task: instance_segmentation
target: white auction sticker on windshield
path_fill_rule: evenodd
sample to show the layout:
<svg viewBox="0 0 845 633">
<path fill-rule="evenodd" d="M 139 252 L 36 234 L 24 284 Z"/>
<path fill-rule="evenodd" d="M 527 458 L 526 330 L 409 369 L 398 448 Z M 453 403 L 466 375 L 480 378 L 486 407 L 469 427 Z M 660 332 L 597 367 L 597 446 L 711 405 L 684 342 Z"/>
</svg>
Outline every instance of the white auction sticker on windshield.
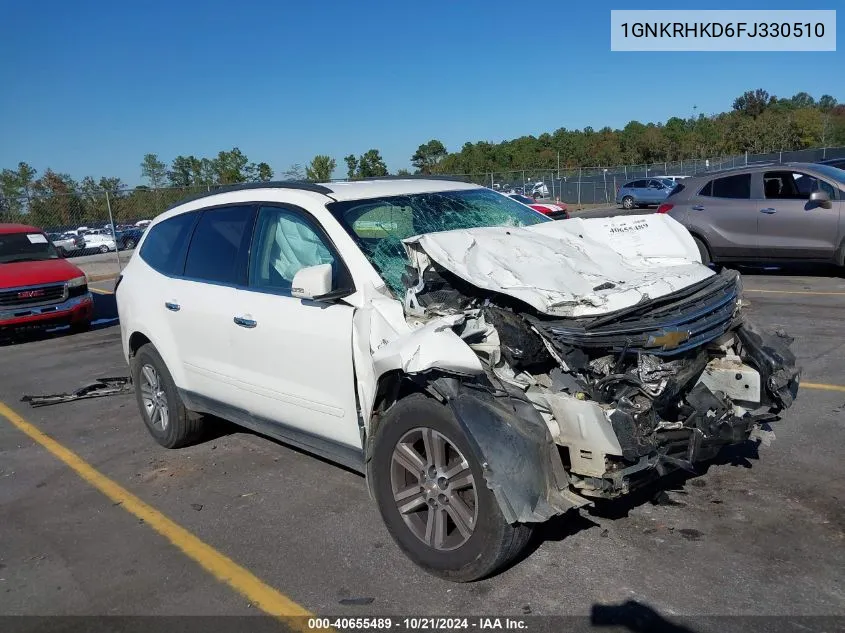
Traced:
<svg viewBox="0 0 845 633">
<path fill-rule="evenodd" d="M 27 234 L 28 239 L 32 244 L 43 243 L 47 243 L 47 239 L 44 235 L 40 234 Z"/>
</svg>

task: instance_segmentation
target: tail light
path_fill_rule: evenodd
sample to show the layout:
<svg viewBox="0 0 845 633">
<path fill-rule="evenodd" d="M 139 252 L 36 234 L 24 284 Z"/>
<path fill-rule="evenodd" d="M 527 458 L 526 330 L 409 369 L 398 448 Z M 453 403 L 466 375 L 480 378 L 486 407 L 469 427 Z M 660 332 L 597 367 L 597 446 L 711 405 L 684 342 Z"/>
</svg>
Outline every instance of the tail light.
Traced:
<svg viewBox="0 0 845 633">
<path fill-rule="evenodd" d="M 664 214 L 669 212 L 674 206 L 673 204 L 667 203 L 663 203 L 658 207 L 657 212 L 657 213 Z"/>
</svg>

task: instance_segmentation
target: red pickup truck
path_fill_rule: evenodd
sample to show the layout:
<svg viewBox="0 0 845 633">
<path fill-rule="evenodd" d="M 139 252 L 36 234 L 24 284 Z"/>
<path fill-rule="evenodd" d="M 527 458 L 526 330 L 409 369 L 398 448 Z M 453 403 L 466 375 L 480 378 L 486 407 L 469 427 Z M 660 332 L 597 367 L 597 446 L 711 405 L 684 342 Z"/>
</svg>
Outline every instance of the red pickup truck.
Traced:
<svg viewBox="0 0 845 633">
<path fill-rule="evenodd" d="M 0 224 L 0 334 L 13 330 L 54 327 L 68 324 L 72 330 L 81 331 L 89 328 L 93 317 L 93 301 L 84 272 L 63 258 L 40 228 L 20 224 Z"/>
</svg>

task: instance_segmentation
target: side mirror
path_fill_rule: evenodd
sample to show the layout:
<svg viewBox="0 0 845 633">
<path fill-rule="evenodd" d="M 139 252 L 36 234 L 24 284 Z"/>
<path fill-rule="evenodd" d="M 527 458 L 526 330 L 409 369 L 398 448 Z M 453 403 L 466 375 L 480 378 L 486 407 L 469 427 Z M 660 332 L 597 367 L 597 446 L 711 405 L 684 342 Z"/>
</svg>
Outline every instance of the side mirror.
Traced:
<svg viewBox="0 0 845 633">
<path fill-rule="evenodd" d="M 832 209 L 832 203 L 829 196 L 826 192 L 822 191 L 813 191 L 810 195 L 809 201 L 816 203 L 819 207 L 827 209 Z"/>
<path fill-rule="evenodd" d="M 315 300 L 331 292 L 332 288 L 332 268 L 331 264 L 321 264 L 319 265 L 305 267 L 296 272 L 292 281 L 291 294 L 295 298 Z"/>
</svg>

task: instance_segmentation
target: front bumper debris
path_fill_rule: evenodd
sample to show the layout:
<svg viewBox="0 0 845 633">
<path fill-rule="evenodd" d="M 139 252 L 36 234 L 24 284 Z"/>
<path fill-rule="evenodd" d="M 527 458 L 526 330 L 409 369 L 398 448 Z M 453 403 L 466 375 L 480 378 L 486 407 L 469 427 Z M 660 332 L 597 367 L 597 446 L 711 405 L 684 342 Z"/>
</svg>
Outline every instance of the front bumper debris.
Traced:
<svg viewBox="0 0 845 633">
<path fill-rule="evenodd" d="M 24 395 L 20 401 L 28 403 L 33 407 L 41 407 L 64 403 L 78 400 L 125 394 L 133 392 L 133 388 L 129 377 L 110 377 L 106 378 L 98 378 L 95 383 L 82 387 L 72 392 L 48 395 Z"/>
</svg>

